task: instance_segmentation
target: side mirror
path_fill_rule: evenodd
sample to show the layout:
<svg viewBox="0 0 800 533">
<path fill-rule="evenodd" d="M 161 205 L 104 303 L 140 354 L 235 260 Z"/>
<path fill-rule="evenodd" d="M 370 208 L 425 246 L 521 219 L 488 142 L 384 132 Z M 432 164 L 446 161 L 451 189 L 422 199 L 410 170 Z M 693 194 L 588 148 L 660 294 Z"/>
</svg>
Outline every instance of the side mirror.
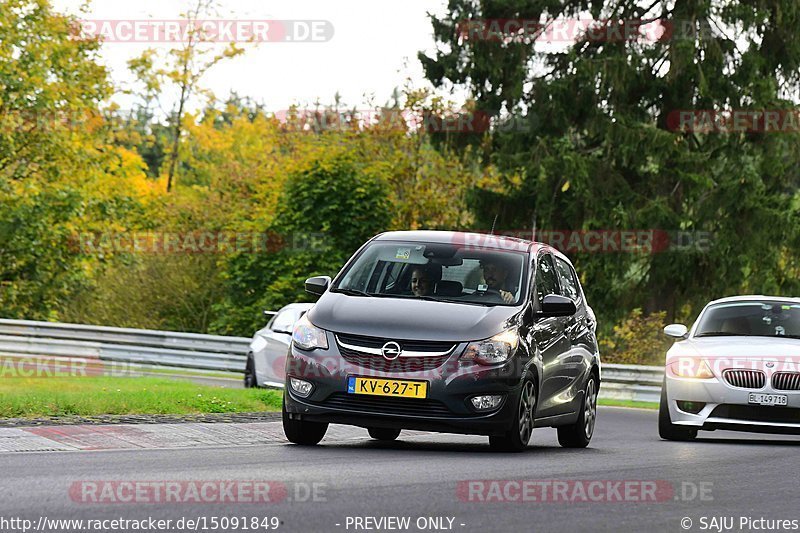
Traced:
<svg viewBox="0 0 800 533">
<path fill-rule="evenodd" d="M 672 324 L 665 327 L 663 331 L 668 336 L 679 339 L 684 339 L 687 337 L 688 329 L 686 325 L 680 324 Z"/>
<path fill-rule="evenodd" d="M 574 315 L 577 311 L 575 304 L 570 298 L 560 295 L 551 294 L 545 296 L 541 306 L 540 315 L 552 317 L 570 316 Z"/>
<path fill-rule="evenodd" d="M 320 296 L 326 292 L 331 282 L 331 278 L 328 276 L 317 276 L 307 279 L 305 282 L 305 289 L 308 293 Z"/>
</svg>

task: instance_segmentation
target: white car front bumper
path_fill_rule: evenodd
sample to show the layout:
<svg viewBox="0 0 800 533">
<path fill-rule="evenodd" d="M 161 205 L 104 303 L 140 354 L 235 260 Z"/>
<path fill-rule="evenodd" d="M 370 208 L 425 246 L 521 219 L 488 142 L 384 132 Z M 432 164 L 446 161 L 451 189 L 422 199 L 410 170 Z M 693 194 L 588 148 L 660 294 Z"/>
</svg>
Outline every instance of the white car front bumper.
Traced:
<svg viewBox="0 0 800 533">
<path fill-rule="evenodd" d="M 750 389 L 734 387 L 720 377 L 705 379 L 688 379 L 671 376 L 668 371 L 665 382 L 666 395 L 671 422 L 676 425 L 694 427 L 707 430 L 726 429 L 775 433 L 800 433 L 800 391 L 774 390 L 768 375 L 764 388 Z M 750 393 L 777 394 L 786 395 L 788 399 L 787 406 L 764 406 L 749 404 Z M 679 409 L 677 401 L 698 402 L 705 403 L 704 407 L 695 414 Z"/>
</svg>

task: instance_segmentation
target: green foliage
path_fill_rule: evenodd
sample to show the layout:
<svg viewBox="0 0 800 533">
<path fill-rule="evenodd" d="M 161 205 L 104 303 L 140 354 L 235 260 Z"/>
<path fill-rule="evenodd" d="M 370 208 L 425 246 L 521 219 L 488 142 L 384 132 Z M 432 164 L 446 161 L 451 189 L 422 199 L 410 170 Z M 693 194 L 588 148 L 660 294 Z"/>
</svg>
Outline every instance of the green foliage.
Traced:
<svg viewBox="0 0 800 533">
<path fill-rule="evenodd" d="M 4 182 L 35 176 L 56 176 L 73 168 L 88 157 L 85 143 L 92 135 L 91 121 L 98 115 L 97 104 L 111 94 L 105 69 L 96 61 L 99 45 L 98 41 L 79 39 L 75 34 L 76 20 L 54 12 L 48 0 L 4 0 L 0 5 L 0 123 L 0 189 Z"/>
<path fill-rule="evenodd" d="M 330 151 L 321 154 L 289 177 L 281 195 L 274 221 L 265 231 L 279 236 L 283 246 L 272 254 L 239 253 L 229 259 L 226 269 L 227 297 L 216 313 L 219 318 L 211 328 L 214 332 L 246 335 L 263 326 L 262 310 L 276 308 L 293 301 L 308 301 L 309 297 L 304 292 L 304 279 L 316 275 L 335 275 L 344 263 L 367 239 L 389 227 L 392 219 L 392 206 L 386 191 L 386 183 L 365 171 L 364 165 L 345 152 Z"/>
<path fill-rule="evenodd" d="M 221 281 L 216 257 L 209 254 L 142 254 L 131 257 L 118 258 L 94 276 L 86 289 L 69 299 L 62 318 L 65 322 L 102 324 L 110 326 L 196 332 L 205 332 L 214 318 L 213 306 L 222 296 Z"/>
<path fill-rule="evenodd" d="M 766 2 L 744 0 L 737 2 L 684 0 L 644 3 L 615 0 L 520 1 L 451 0 L 444 16 L 431 18 L 438 46 L 434 56 L 420 56 L 429 79 L 438 86 L 448 82 L 461 86 L 475 99 L 475 105 L 505 121 L 526 126 L 493 131 L 483 155 L 485 163 L 495 165 L 506 177 L 501 187 L 477 187 L 470 196 L 478 227 L 488 228 L 497 214 L 499 230 L 535 227 L 554 230 L 649 229 L 711 233 L 710 249 L 669 250 L 656 254 L 574 253 L 573 258 L 601 323 L 617 323 L 630 309 L 665 310 L 674 318 L 686 302 L 695 313 L 710 298 L 743 292 L 797 294 L 800 288 L 796 274 L 800 241 L 800 212 L 796 201 L 800 175 L 800 135 L 796 133 L 704 133 L 676 131 L 667 126 L 671 113 L 680 110 L 797 109 L 796 96 L 800 87 L 800 40 L 795 37 L 800 7 L 794 0 Z M 610 41 L 582 38 L 558 51 L 543 52 L 532 38 L 525 43 L 463 38 L 458 26 L 471 19 L 584 19 L 588 10 L 596 20 L 666 20 L 676 24 L 674 38 Z M 737 28 L 729 37 L 721 28 Z"/>
<path fill-rule="evenodd" d="M 657 312 L 643 317 L 642 309 L 633 309 L 623 321 L 613 327 L 613 332 L 609 335 L 599 337 L 600 347 L 604 362 L 622 364 L 663 365 L 666 353 L 673 342 L 663 333 L 663 328 L 666 324 L 666 312 Z"/>
</svg>

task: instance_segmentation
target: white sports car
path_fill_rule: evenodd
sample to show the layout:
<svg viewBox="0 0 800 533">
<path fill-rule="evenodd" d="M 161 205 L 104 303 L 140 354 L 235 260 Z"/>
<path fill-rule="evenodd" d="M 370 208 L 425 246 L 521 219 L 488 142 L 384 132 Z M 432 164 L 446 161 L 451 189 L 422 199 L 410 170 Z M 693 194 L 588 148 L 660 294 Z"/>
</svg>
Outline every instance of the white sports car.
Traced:
<svg viewBox="0 0 800 533">
<path fill-rule="evenodd" d="M 314 303 L 293 303 L 282 308 L 277 312 L 264 311 L 272 317 L 264 328 L 256 332 L 251 343 L 245 369 L 244 386 L 248 388 L 257 387 L 283 387 L 285 379 L 285 364 L 295 322 L 312 307 Z"/>
<path fill-rule="evenodd" d="M 664 327 L 665 334 L 678 339 L 667 354 L 664 385 L 662 389 L 659 416 L 659 435 L 669 440 L 689 440 L 696 437 L 698 430 L 714 430 L 718 429 L 773 433 L 800 434 L 800 298 L 790 298 L 759 296 L 743 296 L 720 299 L 707 304 L 690 330 L 680 323 Z"/>
</svg>

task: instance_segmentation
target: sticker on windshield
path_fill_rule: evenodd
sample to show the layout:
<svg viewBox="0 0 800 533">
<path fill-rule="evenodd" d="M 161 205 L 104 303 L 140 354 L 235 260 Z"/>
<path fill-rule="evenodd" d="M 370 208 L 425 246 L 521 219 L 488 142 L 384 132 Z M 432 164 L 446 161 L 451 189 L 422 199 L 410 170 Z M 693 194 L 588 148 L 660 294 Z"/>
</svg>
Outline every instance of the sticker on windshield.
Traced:
<svg viewBox="0 0 800 533">
<path fill-rule="evenodd" d="M 410 258 L 411 253 L 411 249 L 409 248 L 398 248 L 396 254 L 396 259 L 407 260 Z"/>
</svg>

